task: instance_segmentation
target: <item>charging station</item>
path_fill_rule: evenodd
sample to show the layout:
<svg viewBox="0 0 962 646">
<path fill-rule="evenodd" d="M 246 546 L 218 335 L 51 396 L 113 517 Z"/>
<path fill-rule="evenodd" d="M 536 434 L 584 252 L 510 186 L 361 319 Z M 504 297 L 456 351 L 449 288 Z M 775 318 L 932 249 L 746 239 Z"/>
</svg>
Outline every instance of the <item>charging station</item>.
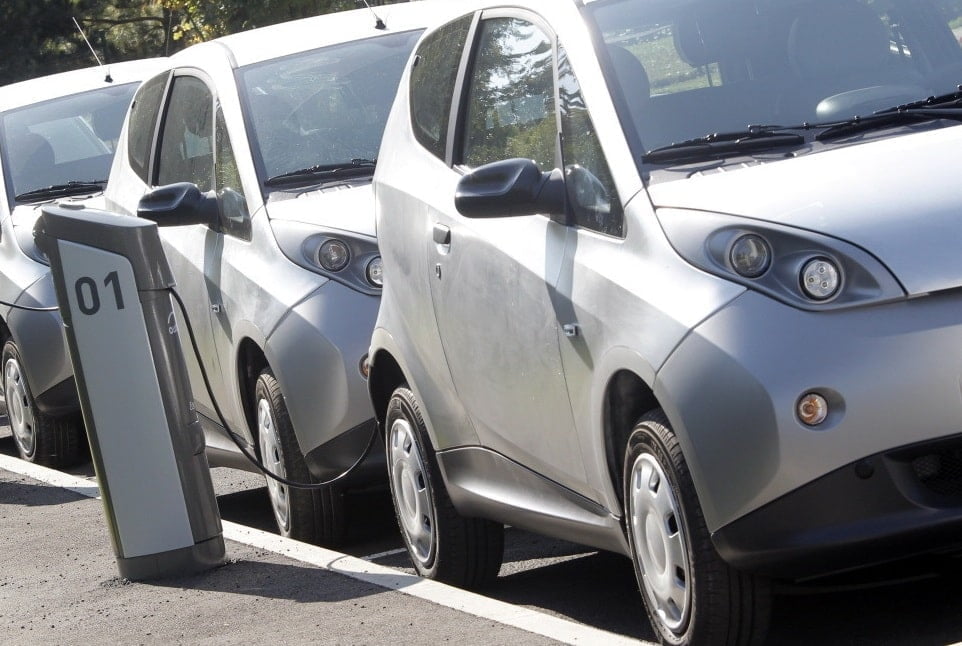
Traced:
<svg viewBox="0 0 962 646">
<path fill-rule="evenodd" d="M 34 232 L 38 246 L 48 257 L 103 503 L 121 576 L 134 580 L 188 574 L 223 564 L 225 556 L 222 528 L 205 452 L 204 436 L 193 402 L 170 290 L 175 285 L 154 223 L 131 217 L 119 216 L 81 206 L 45 205 Z"/>
</svg>

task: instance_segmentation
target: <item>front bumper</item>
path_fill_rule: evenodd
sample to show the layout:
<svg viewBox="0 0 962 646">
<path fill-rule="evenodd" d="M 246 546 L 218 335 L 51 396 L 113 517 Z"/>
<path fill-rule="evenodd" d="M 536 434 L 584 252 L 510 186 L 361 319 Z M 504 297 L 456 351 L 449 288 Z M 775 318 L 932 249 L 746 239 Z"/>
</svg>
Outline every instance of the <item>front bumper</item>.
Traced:
<svg viewBox="0 0 962 646">
<path fill-rule="evenodd" d="M 946 495 L 934 502 L 911 465 L 925 473 L 924 461 L 916 463 L 915 446 L 932 446 L 933 460 L 951 464 L 954 444 L 962 431 L 962 291 L 956 290 L 884 305 L 833 312 L 806 312 L 785 306 L 755 292 L 746 292 L 692 331 L 658 371 L 655 389 L 683 447 L 708 526 L 723 557 L 738 567 L 795 577 L 816 575 L 954 545 L 953 529 L 962 528 L 962 496 Z M 832 410 L 824 424 L 808 428 L 797 419 L 795 409 L 800 396 L 812 391 L 824 394 Z"/>
<path fill-rule="evenodd" d="M 723 560 L 740 569 L 791 579 L 814 577 L 934 551 L 962 550 L 962 435 L 953 438 L 873 455 L 836 470 L 790 493 L 717 531 L 712 539 Z"/>
<path fill-rule="evenodd" d="M 11 308 L 7 315 L 7 325 L 19 351 L 30 388 L 39 409 L 52 417 L 61 417 L 79 412 L 79 400 L 64 336 L 62 320 L 58 311 L 33 311 Z M 44 307 L 43 302 L 57 303 L 54 299 L 40 301 L 30 298 L 20 298 L 17 303 L 32 307 Z"/>
</svg>

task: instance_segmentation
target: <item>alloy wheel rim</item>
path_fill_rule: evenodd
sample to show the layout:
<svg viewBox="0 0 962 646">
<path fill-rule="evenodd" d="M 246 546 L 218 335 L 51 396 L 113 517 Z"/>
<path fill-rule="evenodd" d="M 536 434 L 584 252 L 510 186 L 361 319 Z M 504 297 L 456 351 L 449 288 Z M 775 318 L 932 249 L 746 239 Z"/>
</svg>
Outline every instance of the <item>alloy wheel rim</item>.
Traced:
<svg viewBox="0 0 962 646">
<path fill-rule="evenodd" d="M 673 632 L 680 632 L 689 619 L 691 604 L 691 567 L 681 511 L 669 481 L 657 459 L 653 455 L 645 453 L 638 456 L 631 468 L 628 494 L 629 512 L 635 555 L 642 571 L 643 591 L 651 607 L 664 626 Z"/>
<path fill-rule="evenodd" d="M 26 383 L 25 378 L 17 360 L 9 357 L 4 366 L 4 393 L 7 406 L 7 414 L 11 430 L 17 443 L 24 454 L 28 456 L 33 455 L 36 443 L 35 424 L 35 417 Z"/>
<path fill-rule="evenodd" d="M 282 460 L 280 442 L 276 425 L 269 402 L 264 399 L 259 399 L 257 406 L 257 416 L 258 436 L 262 462 L 267 469 L 272 473 L 282 477 L 287 477 Z M 290 508 L 288 487 L 270 476 L 265 476 L 272 506 L 279 525 L 285 531 L 290 529 Z"/>
<path fill-rule="evenodd" d="M 435 546 L 435 519 L 434 510 L 431 500 L 431 492 L 412 426 L 406 419 L 397 419 L 392 423 L 389 436 L 388 453 L 392 483 L 398 518 L 414 556 L 421 564 L 426 565 L 430 563 L 433 557 Z"/>
</svg>

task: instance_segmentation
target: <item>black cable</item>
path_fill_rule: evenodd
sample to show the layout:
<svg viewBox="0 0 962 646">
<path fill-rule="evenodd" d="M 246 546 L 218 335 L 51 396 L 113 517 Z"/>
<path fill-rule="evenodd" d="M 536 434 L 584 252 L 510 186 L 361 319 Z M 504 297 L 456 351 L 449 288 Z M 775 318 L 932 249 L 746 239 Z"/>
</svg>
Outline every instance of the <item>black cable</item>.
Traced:
<svg viewBox="0 0 962 646">
<path fill-rule="evenodd" d="M 330 485 L 348 476 L 369 454 L 379 433 L 376 424 L 373 430 L 369 442 L 359 458 L 343 472 L 335 477 L 321 482 L 303 483 L 293 481 L 272 472 L 254 455 L 250 453 L 244 438 L 232 431 L 218 404 L 211 387 L 208 375 L 203 363 L 191 324 L 187 315 L 186 308 L 178 293 L 171 287 L 169 291 L 178 305 L 187 328 L 189 338 L 208 394 L 220 422 L 230 438 L 246 458 L 268 477 L 291 487 L 303 489 L 320 489 Z"/>
<path fill-rule="evenodd" d="M 57 306 L 40 308 L 20 305 L 0 300 L 0 306 L 4 306 L 26 311 L 38 312 L 42 312 L 59 311 L 60 308 Z"/>
</svg>

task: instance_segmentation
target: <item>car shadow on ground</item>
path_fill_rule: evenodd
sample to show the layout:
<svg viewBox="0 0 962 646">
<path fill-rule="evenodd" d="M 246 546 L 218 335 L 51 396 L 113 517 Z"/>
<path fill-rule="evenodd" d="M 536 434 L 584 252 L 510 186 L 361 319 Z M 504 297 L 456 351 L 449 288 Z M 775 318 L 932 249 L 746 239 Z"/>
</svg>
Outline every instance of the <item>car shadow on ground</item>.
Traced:
<svg viewBox="0 0 962 646">
<path fill-rule="evenodd" d="M 498 584 L 484 591 L 486 595 L 511 604 L 541 608 L 579 622 L 601 627 L 609 631 L 648 641 L 657 641 L 647 618 L 636 585 L 631 561 L 623 556 L 605 551 L 590 551 L 585 553 L 571 555 L 559 561 L 535 568 L 512 571 L 512 564 L 503 565 Z M 590 596 L 580 597 L 579 603 L 572 603 L 572 582 L 591 590 Z"/>
<path fill-rule="evenodd" d="M 346 548 L 353 554 L 358 552 L 351 546 L 366 546 L 375 541 L 394 540 L 399 547 L 400 541 L 391 501 L 387 491 L 352 492 L 347 495 L 348 532 L 344 545 L 337 548 Z M 222 519 L 271 533 L 278 533 L 271 508 L 266 487 L 259 487 L 251 489 L 218 495 L 217 500 Z"/>
<path fill-rule="evenodd" d="M 256 560 L 229 559 L 225 565 L 192 576 L 158 579 L 142 582 L 143 585 L 171 588 L 177 588 L 246 595 L 304 603 L 328 603 L 360 599 L 384 593 L 386 589 L 312 566 Z"/>
<path fill-rule="evenodd" d="M 30 507 L 53 506 L 86 500 L 89 496 L 46 484 L 39 484 L 31 481 L 23 482 L 4 482 L 0 490 L 0 506 L 7 505 L 14 505 Z M 96 484 L 91 487 L 96 490 Z"/>
<path fill-rule="evenodd" d="M 960 558 L 939 557 L 881 568 L 877 579 L 873 581 L 871 573 L 857 573 L 834 579 L 824 585 L 809 585 L 794 587 L 782 587 L 774 598 L 771 630 L 768 643 L 790 646 L 808 646 L 812 644 L 853 644 L 933 646 L 959 643 L 962 639 L 962 603 L 958 592 L 958 583 L 962 570 Z"/>
</svg>

